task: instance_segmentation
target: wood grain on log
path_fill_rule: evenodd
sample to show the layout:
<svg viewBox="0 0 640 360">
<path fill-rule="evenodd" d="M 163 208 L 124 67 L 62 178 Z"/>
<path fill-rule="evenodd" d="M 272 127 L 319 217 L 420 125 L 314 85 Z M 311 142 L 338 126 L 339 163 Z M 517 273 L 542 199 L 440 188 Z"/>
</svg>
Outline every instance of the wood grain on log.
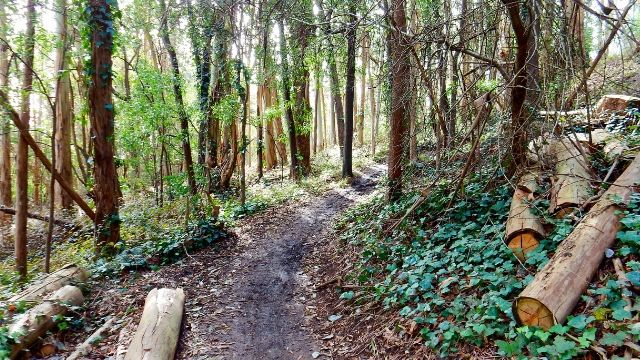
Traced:
<svg viewBox="0 0 640 360">
<path fill-rule="evenodd" d="M 604 194 L 573 231 L 562 243 L 545 267 L 541 270 L 513 303 L 513 316 L 519 324 L 538 326 L 547 329 L 554 324 L 563 322 L 571 312 L 597 270 L 604 256 L 605 250 L 613 245 L 619 225 L 621 206 L 627 205 L 640 180 L 640 155 L 638 155 L 624 172 Z"/>
<path fill-rule="evenodd" d="M 136 332 L 128 349 L 125 360 L 170 360 L 174 358 L 180 331 L 181 322 L 184 308 L 185 294 L 181 288 L 175 289 L 162 288 L 151 290 L 146 299 L 142 316 Z"/>
<path fill-rule="evenodd" d="M 588 153 L 588 149 L 580 144 L 567 138 L 549 141 L 549 155 L 555 164 L 555 172 L 552 184 L 549 212 L 556 213 L 565 209 L 578 207 L 593 195 L 590 183 L 592 179 L 592 174 L 589 169 L 583 154 Z"/>
<path fill-rule="evenodd" d="M 68 284 L 85 281 L 89 275 L 86 270 L 74 264 L 67 264 L 58 270 L 48 275 L 42 279 L 34 281 L 35 282 L 18 294 L 9 299 L 9 302 L 13 302 L 13 303 L 21 301 L 30 302 L 41 300 L 45 295 L 57 290 Z"/>
<path fill-rule="evenodd" d="M 80 289 L 74 286 L 68 285 L 57 290 L 50 298 L 46 299 L 40 304 L 32 308 L 22 315 L 9 329 L 9 333 L 18 334 L 23 334 L 17 338 L 10 357 L 12 359 L 17 358 L 23 350 L 27 348 L 54 326 L 53 316 L 66 313 L 67 309 L 67 305 L 79 306 L 84 302 L 84 298 Z"/>
<path fill-rule="evenodd" d="M 526 260 L 526 254 L 534 250 L 539 245 L 539 239 L 543 238 L 546 234 L 543 226 L 539 219 L 531 210 L 532 202 L 535 198 L 535 193 L 537 190 L 537 173 L 530 172 L 522 176 L 514 192 L 508 219 L 506 224 L 505 241 L 516 257 L 522 261 Z"/>
</svg>

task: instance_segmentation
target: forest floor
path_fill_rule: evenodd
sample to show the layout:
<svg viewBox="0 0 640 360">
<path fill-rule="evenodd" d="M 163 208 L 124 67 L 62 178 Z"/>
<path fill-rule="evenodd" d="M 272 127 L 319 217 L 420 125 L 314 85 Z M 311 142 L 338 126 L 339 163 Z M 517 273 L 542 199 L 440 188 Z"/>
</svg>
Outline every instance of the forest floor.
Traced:
<svg viewBox="0 0 640 360">
<path fill-rule="evenodd" d="M 331 190 L 321 195 L 287 203 L 239 221 L 234 229 L 235 235 L 214 250 L 205 248 L 189 255 L 179 262 L 154 272 L 132 273 L 96 288 L 104 290 L 90 294 L 88 315 L 95 319 L 111 313 L 126 314 L 126 322 L 119 336 L 113 335 L 90 355 L 95 358 L 107 358 L 117 353 L 116 346 L 126 348 L 128 340 L 133 334 L 144 304 L 146 293 L 154 287 L 183 287 L 186 294 L 185 312 L 176 359 L 312 359 L 330 355 L 333 350 L 327 347 L 334 335 L 322 332 L 339 316 L 328 318 L 324 314 L 319 318 L 316 287 L 328 279 L 314 277 L 324 260 L 324 248 L 331 236 L 333 220 L 346 209 L 364 200 L 374 192 L 378 180 L 385 171 L 384 165 L 373 165 L 364 169 L 349 185 Z"/>
</svg>

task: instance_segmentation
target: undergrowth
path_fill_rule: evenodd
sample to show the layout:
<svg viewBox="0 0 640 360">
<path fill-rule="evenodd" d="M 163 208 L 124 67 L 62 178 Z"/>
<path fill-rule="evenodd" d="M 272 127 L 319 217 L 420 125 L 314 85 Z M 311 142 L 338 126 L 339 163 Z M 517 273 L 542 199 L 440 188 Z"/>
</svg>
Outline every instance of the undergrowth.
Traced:
<svg viewBox="0 0 640 360">
<path fill-rule="evenodd" d="M 546 219 L 553 230 L 523 265 L 519 262 L 503 242 L 504 232 L 512 195 L 511 187 L 504 185 L 488 192 L 473 178 L 465 190 L 463 199 L 453 202 L 453 208 L 446 208 L 450 200 L 449 182 L 441 181 L 425 202 L 409 219 L 391 234 L 385 235 L 389 220 L 401 214 L 413 204 L 418 194 L 408 194 L 398 201 L 390 204 L 378 197 L 347 212 L 338 225 L 343 240 L 359 250 L 359 260 L 347 280 L 358 283 L 362 290 L 343 292 L 340 297 L 357 307 L 373 299 L 401 317 L 408 318 L 418 325 L 425 345 L 445 357 L 465 347 L 480 347 L 493 346 L 498 355 L 521 358 L 532 356 L 559 359 L 568 359 L 597 346 L 617 356 L 625 353 L 619 350 L 625 341 L 636 342 L 640 339 L 640 325 L 632 321 L 638 317 L 638 304 L 630 311 L 623 309 L 626 304 L 623 295 L 632 296 L 628 289 L 624 290 L 612 271 L 605 272 L 592 283 L 566 325 L 557 325 L 546 331 L 538 328 L 517 326 L 511 311 L 512 302 L 550 257 L 558 245 L 573 229 L 574 223 L 570 220 Z M 608 252 L 607 257 L 621 257 L 633 271 L 627 275 L 635 286 L 639 285 L 640 265 L 638 258 L 640 246 L 640 194 L 634 194 L 631 204 L 625 211 L 615 248 Z M 605 268 L 612 268 L 609 259 Z M 546 208 L 543 202 L 538 207 Z"/>
</svg>

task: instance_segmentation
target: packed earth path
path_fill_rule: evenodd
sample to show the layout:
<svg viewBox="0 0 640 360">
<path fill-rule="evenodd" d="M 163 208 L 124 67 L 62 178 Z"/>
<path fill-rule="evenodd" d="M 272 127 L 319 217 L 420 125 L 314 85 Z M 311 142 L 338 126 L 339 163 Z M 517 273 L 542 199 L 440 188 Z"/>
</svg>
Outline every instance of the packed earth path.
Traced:
<svg viewBox="0 0 640 360">
<path fill-rule="evenodd" d="M 321 332 L 314 329 L 320 319 L 313 320 L 315 313 L 315 286 L 327 279 L 311 279 L 305 272 L 304 264 L 308 256 L 323 256 L 321 252 L 314 251 L 330 232 L 335 219 L 339 214 L 372 194 L 381 175 L 385 173 L 386 166 L 374 165 L 367 168 L 348 185 L 331 190 L 321 195 L 307 198 L 270 209 L 239 222 L 233 230 L 237 237 L 218 251 L 207 249 L 191 254 L 180 263 L 141 276 L 123 298 L 131 297 L 142 308 L 145 292 L 154 287 L 183 287 L 186 294 L 185 311 L 176 359 L 309 359 L 327 357 L 331 350 L 324 347 Z M 137 313 L 132 319 L 133 325 L 139 317 Z"/>
</svg>

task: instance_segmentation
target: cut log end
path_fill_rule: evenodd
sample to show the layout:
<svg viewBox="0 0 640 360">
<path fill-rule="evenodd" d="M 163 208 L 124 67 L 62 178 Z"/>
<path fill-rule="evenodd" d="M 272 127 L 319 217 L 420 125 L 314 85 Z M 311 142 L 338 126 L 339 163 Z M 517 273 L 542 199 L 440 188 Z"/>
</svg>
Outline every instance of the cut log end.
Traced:
<svg viewBox="0 0 640 360">
<path fill-rule="evenodd" d="M 528 231 L 526 232 L 519 233 L 507 240 L 508 246 L 514 254 L 520 261 L 525 262 L 527 254 L 531 252 L 536 249 L 539 244 L 538 240 L 533 232 Z"/>
<path fill-rule="evenodd" d="M 515 300 L 513 313 L 517 323 L 521 325 L 536 326 L 546 330 L 553 326 L 556 322 L 552 312 L 542 303 L 534 298 L 526 297 L 520 297 Z"/>
</svg>

